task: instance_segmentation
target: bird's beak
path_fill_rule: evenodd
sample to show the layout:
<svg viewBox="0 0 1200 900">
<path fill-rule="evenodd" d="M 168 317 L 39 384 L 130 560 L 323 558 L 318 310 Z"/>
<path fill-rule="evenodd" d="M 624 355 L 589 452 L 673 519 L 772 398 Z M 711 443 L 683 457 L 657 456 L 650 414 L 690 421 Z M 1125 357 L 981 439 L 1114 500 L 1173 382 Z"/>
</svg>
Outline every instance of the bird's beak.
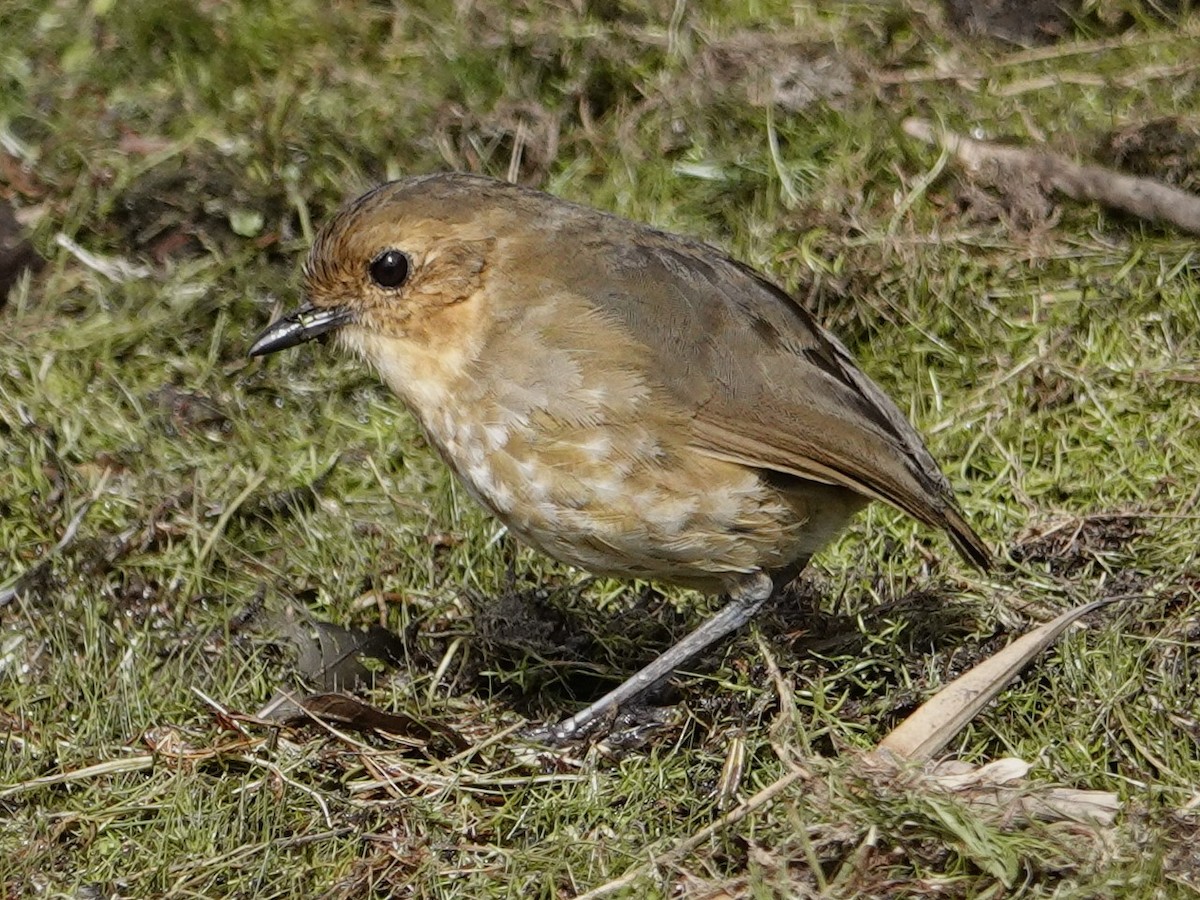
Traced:
<svg viewBox="0 0 1200 900">
<path fill-rule="evenodd" d="M 276 352 L 319 337 L 352 321 L 352 313 L 343 307 L 318 308 L 307 304 L 299 309 L 279 319 L 266 328 L 255 340 L 249 351 L 250 357 L 260 356 Z"/>
</svg>

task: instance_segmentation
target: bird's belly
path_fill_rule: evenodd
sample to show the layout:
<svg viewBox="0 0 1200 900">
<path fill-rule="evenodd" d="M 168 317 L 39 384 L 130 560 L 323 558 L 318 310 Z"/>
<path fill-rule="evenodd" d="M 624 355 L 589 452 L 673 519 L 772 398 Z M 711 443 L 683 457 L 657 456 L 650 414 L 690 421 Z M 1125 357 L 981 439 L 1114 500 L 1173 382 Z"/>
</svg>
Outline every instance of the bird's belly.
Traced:
<svg viewBox="0 0 1200 900">
<path fill-rule="evenodd" d="M 445 419 L 430 435 L 467 490 L 519 538 L 560 560 L 598 574 L 652 579 L 712 591 L 727 590 L 743 572 L 776 570 L 817 551 L 844 523 L 855 507 L 844 502 L 843 492 L 814 484 L 812 493 L 783 492 L 768 484 L 757 470 L 706 456 L 680 442 L 673 445 L 638 423 L 619 428 L 611 423 L 555 429 L 469 425 Z"/>
</svg>

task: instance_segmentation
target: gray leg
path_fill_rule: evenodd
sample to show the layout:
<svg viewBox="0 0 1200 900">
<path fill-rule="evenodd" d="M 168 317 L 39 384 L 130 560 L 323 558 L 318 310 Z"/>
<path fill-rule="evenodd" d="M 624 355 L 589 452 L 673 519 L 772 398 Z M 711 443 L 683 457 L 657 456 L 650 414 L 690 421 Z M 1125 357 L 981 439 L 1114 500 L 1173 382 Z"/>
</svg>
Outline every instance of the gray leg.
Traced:
<svg viewBox="0 0 1200 900">
<path fill-rule="evenodd" d="M 552 743 L 566 741 L 579 734 L 587 732 L 595 723 L 644 691 L 717 641 L 746 624 L 778 590 L 791 581 L 803 566 L 801 564 L 773 577 L 761 572 L 750 576 L 730 594 L 728 603 L 712 617 L 612 691 L 579 712 L 556 725 L 537 729 L 530 733 L 530 737 Z"/>
</svg>

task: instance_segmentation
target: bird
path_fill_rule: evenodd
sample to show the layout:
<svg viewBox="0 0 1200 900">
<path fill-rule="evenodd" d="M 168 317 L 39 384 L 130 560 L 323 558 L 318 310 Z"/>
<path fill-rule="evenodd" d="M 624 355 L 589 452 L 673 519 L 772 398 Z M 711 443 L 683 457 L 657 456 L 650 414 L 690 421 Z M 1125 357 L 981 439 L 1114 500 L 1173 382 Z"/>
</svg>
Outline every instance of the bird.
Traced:
<svg viewBox="0 0 1200 900">
<path fill-rule="evenodd" d="M 528 188 L 478 175 L 439 173 L 386 182 L 347 204 L 318 232 L 302 270 L 303 304 L 267 327 L 250 346 L 250 356 L 264 356 L 321 337 L 367 362 L 413 413 L 432 446 L 471 496 L 521 541 L 564 563 L 601 576 L 644 580 L 724 596 L 724 606 L 677 643 L 598 700 L 537 734 L 550 744 L 590 735 L 624 705 L 754 617 L 872 500 L 883 501 L 946 535 L 965 560 L 986 570 L 992 553 L 966 519 L 947 480 L 913 426 L 838 340 L 795 298 L 763 274 L 713 246 Z"/>
</svg>

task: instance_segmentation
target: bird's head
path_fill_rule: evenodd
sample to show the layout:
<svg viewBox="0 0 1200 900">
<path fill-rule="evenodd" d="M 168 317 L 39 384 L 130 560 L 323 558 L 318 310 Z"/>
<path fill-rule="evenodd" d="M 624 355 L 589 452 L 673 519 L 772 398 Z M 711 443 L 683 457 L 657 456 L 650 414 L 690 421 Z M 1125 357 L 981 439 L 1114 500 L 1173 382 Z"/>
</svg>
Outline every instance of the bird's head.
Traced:
<svg viewBox="0 0 1200 900">
<path fill-rule="evenodd" d="M 488 285 L 499 257 L 494 248 L 502 236 L 515 233 L 515 206 L 523 198 L 516 188 L 483 178 L 439 175 L 387 183 L 358 198 L 338 213 L 318 234 L 304 266 L 304 305 L 265 328 L 250 348 L 250 356 L 266 355 L 317 338 L 327 338 L 367 359 L 398 392 L 411 398 L 414 380 L 429 379 L 461 369 L 481 342 L 488 314 Z"/>
</svg>

